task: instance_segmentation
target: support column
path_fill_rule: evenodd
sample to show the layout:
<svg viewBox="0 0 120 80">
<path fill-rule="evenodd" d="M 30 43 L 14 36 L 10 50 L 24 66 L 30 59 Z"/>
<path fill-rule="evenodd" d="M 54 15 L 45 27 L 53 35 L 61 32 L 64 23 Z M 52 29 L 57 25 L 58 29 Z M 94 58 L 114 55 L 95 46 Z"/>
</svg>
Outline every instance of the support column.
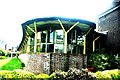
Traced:
<svg viewBox="0 0 120 80">
<path fill-rule="evenodd" d="M 83 53 L 85 56 L 86 52 L 86 36 L 88 35 L 92 28 L 90 28 L 86 34 L 84 36 L 84 44 Z"/>
<path fill-rule="evenodd" d="M 41 42 L 41 34 L 42 33 L 38 32 L 38 36 L 37 43 L 37 51 L 40 52 Z"/>
<path fill-rule="evenodd" d="M 99 36 L 93 40 L 93 53 L 95 50 L 95 41 L 99 39 L 101 37 Z"/>
<path fill-rule="evenodd" d="M 80 22 L 76 22 L 71 28 L 70 26 L 70 29 L 66 31 L 65 30 L 63 25 L 61 21 L 58 19 L 59 22 L 63 30 L 65 35 L 64 38 L 65 39 L 64 42 L 65 40 L 64 45 L 64 53 L 67 53 L 67 33 L 71 31 L 70 30 L 71 30 Z"/>
<path fill-rule="evenodd" d="M 54 52 L 55 54 L 55 50 L 56 38 L 56 31 L 54 31 L 53 36 L 53 40 L 54 48 Z"/>
<path fill-rule="evenodd" d="M 34 23 L 35 32 L 34 30 L 35 33 L 34 44 L 34 52 L 38 51 L 37 50 L 37 44 L 38 34 L 36 24 L 35 20 Z"/>
<path fill-rule="evenodd" d="M 39 33 L 35 32 L 34 43 L 34 52 L 38 51 L 37 50 L 37 42 L 38 34 Z"/>
<path fill-rule="evenodd" d="M 86 35 L 84 35 L 84 44 L 83 48 L 84 46 L 83 51 L 84 56 L 86 53 Z"/>
<path fill-rule="evenodd" d="M 46 30 L 46 42 L 45 46 L 46 44 L 45 49 L 45 53 L 47 53 L 47 44 L 48 36 L 48 32 Z"/>
<path fill-rule="evenodd" d="M 67 32 L 64 32 L 65 36 L 64 37 L 64 53 L 67 53 Z"/>
<path fill-rule="evenodd" d="M 30 36 L 28 39 L 27 46 L 27 52 L 26 50 L 27 53 L 30 52 L 30 40 L 31 42 L 30 38 L 31 40 Z"/>
</svg>

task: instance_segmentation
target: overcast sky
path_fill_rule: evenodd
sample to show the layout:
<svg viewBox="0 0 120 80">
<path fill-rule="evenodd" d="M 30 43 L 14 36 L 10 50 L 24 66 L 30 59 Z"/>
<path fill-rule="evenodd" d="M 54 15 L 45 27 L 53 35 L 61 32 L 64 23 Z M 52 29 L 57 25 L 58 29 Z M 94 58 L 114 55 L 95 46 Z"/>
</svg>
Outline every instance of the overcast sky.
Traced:
<svg viewBox="0 0 120 80">
<path fill-rule="evenodd" d="M 95 22 L 97 15 L 104 11 L 107 7 L 108 8 L 111 3 L 112 0 L 0 0 L 0 40 L 2 40 L 10 46 L 16 47 L 15 46 L 19 45 L 22 39 L 22 29 L 21 24 L 28 20 L 30 20 L 36 18 L 46 17 L 55 16 L 63 17 L 78 18 L 88 20 L 94 22 Z"/>
</svg>

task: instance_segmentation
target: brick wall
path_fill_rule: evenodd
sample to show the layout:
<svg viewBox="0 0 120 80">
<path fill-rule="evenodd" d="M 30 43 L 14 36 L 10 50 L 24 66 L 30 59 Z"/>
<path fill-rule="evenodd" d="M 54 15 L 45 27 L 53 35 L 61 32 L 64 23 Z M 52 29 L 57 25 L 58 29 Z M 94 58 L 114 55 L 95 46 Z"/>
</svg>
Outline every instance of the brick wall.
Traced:
<svg viewBox="0 0 120 80">
<path fill-rule="evenodd" d="M 49 69 L 50 71 L 50 54 L 31 54 L 29 58 L 26 66 L 26 70 L 37 74 L 41 73 L 45 73 L 49 74 L 50 73 Z"/>
<path fill-rule="evenodd" d="M 37 73 L 35 74 L 44 73 L 49 74 L 55 71 L 55 70 L 59 70 L 57 69 L 66 71 L 70 68 L 78 68 L 80 69 L 84 67 L 85 64 L 87 67 L 87 56 L 82 57 L 84 56 L 81 54 L 77 55 L 67 54 L 51 53 L 52 54 L 48 53 L 46 54 L 44 53 L 42 54 L 31 54 L 29 57 L 28 62 L 27 60 L 26 70 L 32 72 Z"/>
<path fill-rule="evenodd" d="M 108 34 L 105 40 L 105 44 L 104 45 L 106 49 L 107 52 L 118 53 L 120 53 L 120 8 L 117 9 L 111 12 L 106 15 L 103 16 L 99 18 L 98 23 L 99 29 L 98 27 L 99 31 L 108 31 Z"/>
<path fill-rule="evenodd" d="M 69 68 L 79 68 L 80 69 L 86 66 L 87 66 L 87 56 L 82 57 L 84 56 L 81 54 L 77 55 L 76 53 L 76 55 L 74 54 L 75 55 L 69 54 L 62 54 L 54 53 L 56 54 L 51 54 L 51 72 L 52 72 L 58 69 L 61 70 L 67 71 Z"/>
</svg>

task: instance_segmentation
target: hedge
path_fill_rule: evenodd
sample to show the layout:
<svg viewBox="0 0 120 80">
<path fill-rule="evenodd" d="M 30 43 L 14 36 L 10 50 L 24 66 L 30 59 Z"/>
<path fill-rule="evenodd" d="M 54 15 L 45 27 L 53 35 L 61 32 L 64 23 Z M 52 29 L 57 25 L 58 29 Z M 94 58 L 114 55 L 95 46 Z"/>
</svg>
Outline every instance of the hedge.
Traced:
<svg viewBox="0 0 120 80">
<path fill-rule="evenodd" d="M 24 80 L 28 79 L 31 80 L 29 79 L 35 80 L 33 79 L 43 80 L 47 80 L 54 79 L 52 78 L 56 75 L 52 74 L 50 76 L 46 74 L 41 74 L 35 75 L 34 73 L 23 70 L 19 69 L 17 69 L 12 71 L 6 70 L 1 70 L 0 73 L 0 80 L 7 80 L 5 79 L 11 80 L 9 79 L 13 80 L 26 79 Z"/>
<path fill-rule="evenodd" d="M 0 76 L 1 80 L 10 79 L 14 80 L 19 79 L 31 79 L 35 78 L 35 74 L 27 71 L 20 70 L 10 71 L 6 70 L 2 70 L 1 72 L 0 70 Z"/>
<path fill-rule="evenodd" d="M 60 79 L 65 80 L 80 80 L 78 79 L 85 80 L 119 80 L 120 78 L 120 70 L 116 69 L 112 70 L 99 71 L 95 73 L 88 72 L 84 70 L 74 69 L 70 69 L 66 72 L 62 71 L 59 71 L 53 72 L 50 76 L 46 74 L 41 73 L 43 74 L 41 74 L 35 75 L 34 73 L 26 71 L 19 69 L 11 71 L 5 70 L 1 70 L 0 73 L 0 80 L 7 80 L 5 79 L 11 80 L 9 79 L 13 80 L 26 79 L 24 80 L 29 79 L 35 80 L 33 79 L 44 80 L 62 80 Z"/>
<path fill-rule="evenodd" d="M 97 79 L 98 80 L 119 80 L 120 78 L 120 70 L 118 69 L 115 69 L 111 70 L 98 71 L 95 73 L 88 73 L 91 74 L 93 77 L 94 75 Z"/>
</svg>

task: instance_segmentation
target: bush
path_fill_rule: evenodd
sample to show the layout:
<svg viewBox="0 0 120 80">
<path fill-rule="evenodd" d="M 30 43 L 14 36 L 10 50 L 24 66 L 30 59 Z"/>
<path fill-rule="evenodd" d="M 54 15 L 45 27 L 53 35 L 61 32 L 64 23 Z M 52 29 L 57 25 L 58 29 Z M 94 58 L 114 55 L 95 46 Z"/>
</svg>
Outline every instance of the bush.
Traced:
<svg viewBox="0 0 120 80">
<path fill-rule="evenodd" d="M 55 77 L 55 73 L 51 74 L 50 76 L 46 74 L 41 74 L 35 75 L 34 73 L 23 70 L 19 69 L 18 69 L 11 71 L 5 70 L 1 70 L 0 73 L 0 80 L 4 80 L 8 79 L 9 80 L 9 79 L 13 80 L 26 79 L 24 80 L 28 79 L 32 80 L 30 79 L 34 80 L 37 79 L 35 80 L 39 79 L 37 80 L 51 80 Z"/>
<path fill-rule="evenodd" d="M 103 72 L 107 72 L 105 73 L 110 74 L 113 80 L 116 80 L 120 79 L 120 70 L 116 69 L 112 70 L 106 70 Z"/>
<path fill-rule="evenodd" d="M 1 67 L 2 70 L 11 70 L 18 69 L 22 69 L 22 62 L 16 57 L 13 58 L 6 64 Z"/>
<path fill-rule="evenodd" d="M 53 80 L 54 79 L 56 75 L 54 71 L 50 76 L 50 79 Z"/>
<path fill-rule="evenodd" d="M 105 52 L 101 52 L 99 53 L 95 52 L 91 54 L 88 54 L 88 65 L 89 67 L 93 66 L 94 68 L 93 72 L 107 70 L 115 69 L 120 68 L 120 64 L 119 66 L 120 62 L 120 57 L 115 55 L 111 53 L 112 54 L 103 53 Z M 112 66 L 111 67 L 111 65 L 112 65 Z"/>
<path fill-rule="evenodd" d="M 4 78 L 13 78 L 13 75 L 11 71 L 3 70 L 1 71 L 0 72 L 0 79 L 2 80 L 3 79 L 4 80 Z"/>
<path fill-rule="evenodd" d="M 13 80 L 20 79 L 34 79 L 35 77 L 34 73 L 29 72 L 27 71 L 19 70 L 11 71 L 4 70 L 0 71 L 0 79 L 3 80 L 9 79 Z"/>
<path fill-rule="evenodd" d="M 6 59 L 8 57 L 4 56 L 0 56 L 0 59 Z"/>
<path fill-rule="evenodd" d="M 119 80 L 120 78 L 120 71 L 117 69 L 113 69 L 115 70 L 110 70 L 98 71 L 95 73 L 89 73 L 93 75 L 91 76 L 95 76 L 97 79 L 98 80 Z"/>
<path fill-rule="evenodd" d="M 54 78 L 56 78 L 58 80 L 63 79 L 61 80 L 66 79 L 67 75 L 67 72 L 61 71 L 62 70 L 57 70 L 54 72 L 55 76 Z"/>
<path fill-rule="evenodd" d="M 4 50 L 0 48 L 0 56 L 5 56 L 7 54 L 5 50 L 4 52 Z"/>
<path fill-rule="evenodd" d="M 90 74 L 89 76 L 87 70 L 82 70 L 74 68 L 69 69 L 67 72 L 61 71 L 59 71 L 55 72 L 56 76 L 55 78 L 58 80 L 96 80 L 96 78 L 91 76 Z"/>
<path fill-rule="evenodd" d="M 48 80 L 49 80 L 50 76 L 46 74 L 40 74 L 36 76 L 37 79 Z"/>
<path fill-rule="evenodd" d="M 112 80 L 112 79 L 111 75 L 103 72 L 98 71 L 98 72 L 95 73 L 96 75 L 97 80 Z"/>
<path fill-rule="evenodd" d="M 18 78 L 26 79 L 30 79 L 35 78 L 35 74 L 31 72 L 25 71 L 26 70 L 16 69 L 18 70 L 14 70 L 13 73 L 15 73 L 16 77 L 16 78 L 20 79 Z"/>
</svg>

